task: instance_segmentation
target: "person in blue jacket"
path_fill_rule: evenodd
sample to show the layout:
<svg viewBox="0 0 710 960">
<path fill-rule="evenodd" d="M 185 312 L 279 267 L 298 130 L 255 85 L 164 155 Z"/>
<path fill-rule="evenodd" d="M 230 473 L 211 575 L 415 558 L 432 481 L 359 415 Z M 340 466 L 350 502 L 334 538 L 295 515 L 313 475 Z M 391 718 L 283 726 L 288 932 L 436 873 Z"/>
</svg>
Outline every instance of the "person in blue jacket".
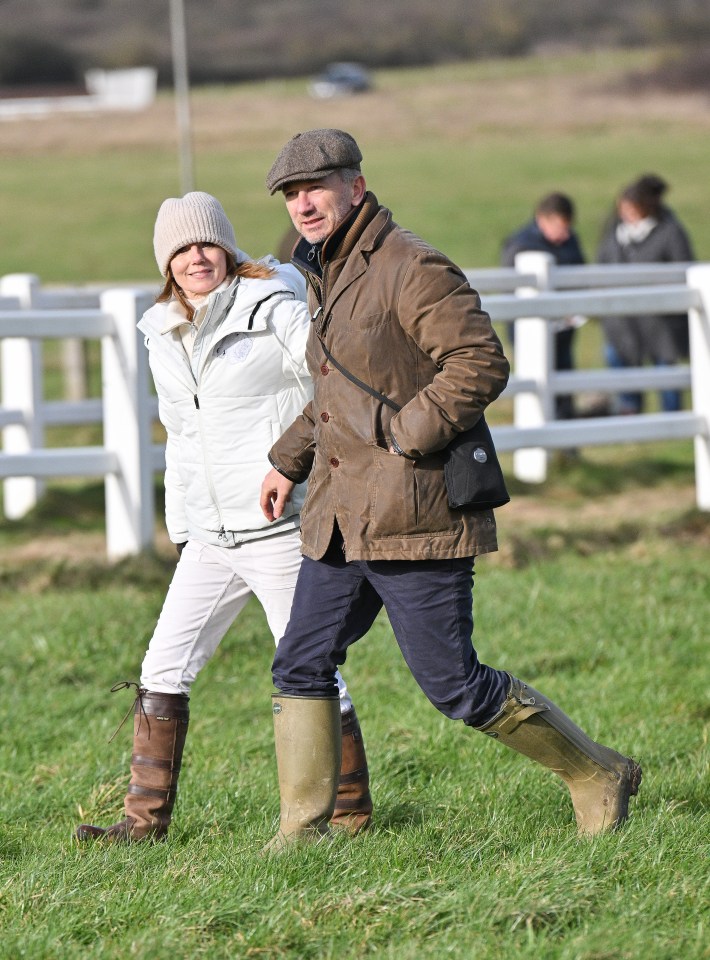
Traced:
<svg viewBox="0 0 710 960">
<path fill-rule="evenodd" d="M 533 218 L 509 236 L 504 242 L 501 257 L 502 266 L 514 266 L 515 256 L 519 253 L 527 251 L 539 251 L 551 254 L 558 265 L 580 265 L 585 263 L 585 257 L 578 237 L 574 229 L 575 209 L 573 202 L 565 193 L 553 192 L 543 197 L 536 205 Z M 555 370 L 574 370 L 574 356 L 573 347 L 576 331 L 581 322 L 581 318 L 569 316 L 554 326 Z M 573 398 L 567 394 L 556 397 L 556 419 L 569 419 L 575 416 Z"/>
</svg>

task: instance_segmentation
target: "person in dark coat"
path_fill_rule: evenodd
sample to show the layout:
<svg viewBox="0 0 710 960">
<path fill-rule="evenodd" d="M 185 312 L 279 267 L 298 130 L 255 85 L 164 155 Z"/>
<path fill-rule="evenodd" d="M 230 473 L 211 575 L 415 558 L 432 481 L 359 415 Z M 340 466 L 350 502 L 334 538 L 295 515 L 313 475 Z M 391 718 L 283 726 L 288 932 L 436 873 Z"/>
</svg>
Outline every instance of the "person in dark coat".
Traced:
<svg viewBox="0 0 710 960">
<path fill-rule="evenodd" d="M 573 227 L 575 215 L 574 203 L 565 193 L 553 192 L 543 197 L 535 207 L 533 219 L 514 232 L 504 241 L 501 257 L 501 265 L 513 267 L 516 254 L 527 251 L 539 251 L 551 254 L 558 265 L 580 265 L 586 262 L 579 239 Z M 576 330 L 580 324 L 580 318 L 568 317 L 556 324 L 554 330 L 554 365 L 556 370 L 574 370 L 574 359 L 573 346 Z M 573 399 L 570 395 L 556 396 L 556 419 L 567 419 L 575 417 Z"/>
<path fill-rule="evenodd" d="M 695 259 L 687 232 L 675 214 L 662 201 L 669 184 L 653 173 L 639 178 L 624 189 L 617 200 L 615 212 L 606 227 L 599 248 L 597 258 L 600 263 L 621 263 L 686 262 Z M 606 341 L 605 351 L 609 366 L 619 368 L 642 366 L 647 361 L 659 366 L 676 364 L 689 354 L 687 314 L 673 315 L 606 316 L 602 319 Z M 619 413 L 639 414 L 643 408 L 643 395 L 639 393 L 624 393 L 619 395 Z M 679 410 L 683 401 L 679 390 L 663 390 L 660 395 L 662 409 L 667 412 Z"/>
</svg>

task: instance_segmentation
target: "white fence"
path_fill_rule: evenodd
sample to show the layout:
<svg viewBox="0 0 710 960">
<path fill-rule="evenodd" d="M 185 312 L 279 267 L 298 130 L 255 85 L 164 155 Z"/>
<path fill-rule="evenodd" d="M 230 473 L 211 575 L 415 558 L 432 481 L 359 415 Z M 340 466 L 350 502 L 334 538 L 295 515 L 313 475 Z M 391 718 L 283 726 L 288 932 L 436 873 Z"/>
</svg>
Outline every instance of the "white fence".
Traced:
<svg viewBox="0 0 710 960">
<path fill-rule="evenodd" d="M 493 434 L 499 451 L 514 451 L 514 475 L 525 482 L 542 482 L 546 476 L 548 452 L 554 449 L 670 439 L 695 438 L 696 500 L 700 509 L 710 509 L 710 264 L 652 264 L 557 267 L 549 254 L 523 253 L 516 257 L 516 270 L 466 271 L 495 322 L 515 322 L 515 369 L 505 394 L 514 398 L 514 425 L 497 427 Z M 616 315 L 689 313 L 691 366 L 590 370 L 555 372 L 552 322 L 575 314 Z M 692 403 L 690 411 L 553 421 L 555 396 L 590 391 L 609 393 L 664 389 L 691 389 Z"/>
<path fill-rule="evenodd" d="M 35 276 L 11 275 L 0 279 L 0 376 L 3 396 L 0 414 L 4 448 L 0 456 L 0 479 L 4 480 L 3 498 L 5 515 L 12 520 L 23 516 L 36 502 L 46 477 L 105 477 L 107 553 L 113 559 L 142 551 L 154 542 L 154 472 L 164 468 L 164 447 L 151 443 L 152 425 L 157 413 L 157 402 L 151 393 L 147 354 L 136 323 L 153 298 L 144 290 L 127 289 L 50 292 L 42 291 Z M 102 401 L 93 399 L 71 402 L 45 401 L 41 355 L 41 340 L 68 338 L 101 340 Z M 45 448 L 44 439 L 46 426 L 91 423 L 103 423 L 103 446 L 95 447 Z"/>
<path fill-rule="evenodd" d="M 545 254 L 519 254 L 515 269 L 466 271 L 495 322 L 515 323 L 515 368 L 505 394 L 513 398 L 513 424 L 493 428 L 497 449 L 513 452 L 514 476 L 531 483 L 545 479 L 549 451 L 563 448 L 689 438 L 694 440 L 697 506 L 710 511 L 710 264 L 558 267 Z M 151 393 L 147 354 L 135 324 L 152 299 L 145 289 L 44 291 L 32 275 L 10 275 L 0 279 L 0 355 L 2 452 L 0 456 L 0 478 L 4 484 L 4 514 L 11 519 L 20 517 L 35 504 L 45 478 L 66 476 L 105 477 L 107 553 L 111 559 L 138 552 L 154 543 L 154 473 L 164 468 L 164 447 L 150 441 L 158 404 Z M 555 372 L 551 322 L 574 314 L 690 313 L 691 366 Z M 43 397 L 42 339 L 101 339 L 102 399 L 48 402 Z M 691 389 L 692 409 L 678 412 L 554 421 L 554 397 L 588 391 L 611 393 L 663 389 Z M 103 422 L 102 447 L 45 448 L 43 436 L 48 425 Z"/>
</svg>

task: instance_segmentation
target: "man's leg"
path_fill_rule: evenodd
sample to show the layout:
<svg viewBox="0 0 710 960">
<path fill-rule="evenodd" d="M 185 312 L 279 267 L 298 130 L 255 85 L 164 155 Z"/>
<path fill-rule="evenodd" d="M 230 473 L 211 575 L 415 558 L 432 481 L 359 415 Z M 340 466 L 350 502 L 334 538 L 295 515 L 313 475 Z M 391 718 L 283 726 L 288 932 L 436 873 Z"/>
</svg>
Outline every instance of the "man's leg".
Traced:
<svg viewBox="0 0 710 960">
<path fill-rule="evenodd" d="M 304 556 L 299 574 L 289 622 L 284 635 L 278 645 L 273 665 L 273 683 L 281 693 L 304 697 L 331 697 L 337 690 L 334 679 L 335 670 L 345 661 L 347 648 L 367 633 L 383 603 L 358 563 L 346 563 L 341 547 L 340 537 L 336 534 L 325 556 L 317 562 Z"/>
<path fill-rule="evenodd" d="M 417 683 L 436 708 L 450 718 L 463 720 L 467 725 L 478 726 L 494 716 L 505 698 L 509 684 L 507 675 L 480 662 L 472 643 L 473 621 L 472 605 L 473 557 L 447 560 L 417 561 L 373 561 L 366 564 L 369 581 L 382 599 L 402 654 Z"/>
<path fill-rule="evenodd" d="M 402 563 L 368 563 L 369 578 L 383 599 L 401 650 L 419 685 L 438 709 L 449 717 L 458 718 L 557 773 L 569 788 L 579 829 L 582 834 L 592 835 L 615 828 L 627 818 L 629 798 L 637 793 L 642 771 L 638 763 L 591 739 L 549 699 L 512 676 L 481 664 L 473 650 L 470 633 L 466 631 L 467 611 L 465 592 L 466 561 L 438 561 L 412 564 L 409 574 Z"/>
<path fill-rule="evenodd" d="M 302 560 L 300 530 L 294 530 L 248 542 L 241 547 L 239 555 L 235 557 L 234 569 L 248 585 L 261 604 L 276 645 L 283 636 L 290 618 L 294 593 Z M 353 705 L 344 680 L 338 671 L 336 677 L 340 699 L 340 707 L 343 714 L 353 710 Z"/>
<path fill-rule="evenodd" d="M 277 645 L 285 632 L 290 618 L 294 592 L 302 559 L 300 544 L 300 531 L 296 530 L 246 543 L 234 567 L 249 585 L 262 605 Z M 338 671 L 336 676 L 340 701 L 340 714 L 342 753 L 336 809 L 330 824 L 355 834 L 370 825 L 373 807 L 369 786 L 369 770 L 359 721 L 345 682 Z"/>
<path fill-rule="evenodd" d="M 567 327 L 554 333 L 555 369 L 559 371 L 570 371 L 574 369 L 573 343 L 576 335 L 575 327 Z M 555 399 L 555 416 L 558 420 L 575 418 L 575 407 L 573 395 L 558 395 Z"/>
<path fill-rule="evenodd" d="M 273 668 L 274 683 L 281 693 L 274 696 L 274 724 L 281 802 L 280 828 L 267 849 L 274 853 L 299 840 L 318 840 L 327 830 L 325 826 L 335 813 L 335 824 L 355 833 L 369 822 L 369 792 L 364 751 L 356 750 L 359 728 L 341 727 L 336 736 L 332 719 L 332 703 L 336 692 L 335 669 L 345 661 L 347 647 L 365 634 L 383 605 L 357 564 L 346 564 L 342 550 L 342 541 L 337 532 L 326 555 L 319 561 L 303 558 L 288 627 L 277 648 Z M 356 773 L 360 787 L 357 799 L 352 792 Z M 341 766 L 341 742 L 344 746 Z"/>
</svg>

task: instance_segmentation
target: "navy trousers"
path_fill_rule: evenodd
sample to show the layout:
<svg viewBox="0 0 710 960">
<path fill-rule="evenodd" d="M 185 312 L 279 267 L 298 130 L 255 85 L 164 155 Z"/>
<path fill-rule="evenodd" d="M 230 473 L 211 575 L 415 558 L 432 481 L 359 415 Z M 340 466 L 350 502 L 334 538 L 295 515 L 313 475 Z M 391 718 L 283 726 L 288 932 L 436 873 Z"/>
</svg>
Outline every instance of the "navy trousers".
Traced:
<svg viewBox="0 0 710 960">
<path fill-rule="evenodd" d="M 348 647 L 366 634 L 383 605 L 403 656 L 418 685 L 435 707 L 447 716 L 478 728 L 494 718 L 505 701 L 511 681 L 507 674 L 480 663 L 472 644 L 473 619 L 472 606 L 473 558 L 424 561 L 345 561 L 340 533 L 336 532 L 325 556 L 317 561 L 304 557 L 298 578 L 289 622 L 273 661 L 273 683 L 281 693 L 307 697 L 337 696 L 335 670 L 345 662 Z"/>
</svg>

